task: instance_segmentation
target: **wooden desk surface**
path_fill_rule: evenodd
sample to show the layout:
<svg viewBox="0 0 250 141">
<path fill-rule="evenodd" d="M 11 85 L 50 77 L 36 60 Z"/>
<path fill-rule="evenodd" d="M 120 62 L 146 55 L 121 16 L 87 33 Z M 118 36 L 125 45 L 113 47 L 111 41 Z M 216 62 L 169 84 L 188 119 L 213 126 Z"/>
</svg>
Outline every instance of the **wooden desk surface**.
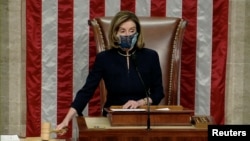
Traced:
<svg viewBox="0 0 250 141">
<path fill-rule="evenodd" d="M 26 138 L 20 138 L 20 141 L 42 141 L 40 137 L 28 137 Z M 48 141 L 74 141 L 71 139 L 51 139 Z"/>
<path fill-rule="evenodd" d="M 129 141 L 133 140 L 140 141 L 181 141 L 185 140 L 186 141 L 207 141 L 207 129 L 203 128 L 203 129 L 196 128 L 192 126 L 183 127 L 179 126 L 174 127 L 170 126 L 166 127 L 153 127 L 149 130 L 147 130 L 145 126 L 135 127 L 113 127 L 105 125 L 89 125 L 89 123 L 86 123 L 86 117 L 77 117 L 77 121 L 79 130 L 79 141 Z M 95 124 L 99 124 L 97 120 Z M 93 127 L 88 127 L 88 126 L 92 126 Z"/>
</svg>

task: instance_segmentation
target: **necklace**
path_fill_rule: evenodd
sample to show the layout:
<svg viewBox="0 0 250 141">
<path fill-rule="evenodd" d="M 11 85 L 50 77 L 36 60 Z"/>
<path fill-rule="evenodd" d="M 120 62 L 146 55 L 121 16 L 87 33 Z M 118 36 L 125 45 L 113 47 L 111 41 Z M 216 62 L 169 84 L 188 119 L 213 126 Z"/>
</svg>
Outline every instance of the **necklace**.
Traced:
<svg viewBox="0 0 250 141">
<path fill-rule="evenodd" d="M 130 54 L 124 54 L 118 51 L 118 55 L 119 54 L 125 57 L 129 57 L 136 52 L 136 50 Z"/>
</svg>

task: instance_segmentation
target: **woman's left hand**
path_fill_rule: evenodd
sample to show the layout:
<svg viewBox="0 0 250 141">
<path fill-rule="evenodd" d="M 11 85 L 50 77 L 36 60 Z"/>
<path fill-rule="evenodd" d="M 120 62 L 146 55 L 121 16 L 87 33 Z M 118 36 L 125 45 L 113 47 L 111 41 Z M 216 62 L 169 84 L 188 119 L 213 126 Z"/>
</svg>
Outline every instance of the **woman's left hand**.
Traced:
<svg viewBox="0 0 250 141">
<path fill-rule="evenodd" d="M 130 100 L 123 105 L 123 109 L 135 109 L 139 107 L 140 105 L 138 101 L 132 100 Z"/>
</svg>

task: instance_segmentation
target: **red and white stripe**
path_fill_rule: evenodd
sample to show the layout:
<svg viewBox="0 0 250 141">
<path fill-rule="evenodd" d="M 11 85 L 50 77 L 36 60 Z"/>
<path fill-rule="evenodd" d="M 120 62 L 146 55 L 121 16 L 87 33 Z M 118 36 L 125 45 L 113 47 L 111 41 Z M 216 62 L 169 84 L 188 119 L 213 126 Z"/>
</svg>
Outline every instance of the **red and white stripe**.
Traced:
<svg viewBox="0 0 250 141">
<path fill-rule="evenodd" d="M 225 79 L 228 35 L 228 16 L 229 0 L 223 0 L 129 0 L 106 0 L 102 1 L 98 0 L 26 0 L 26 23 L 27 43 L 26 80 L 27 102 L 27 136 L 39 136 L 41 122 L 46 121 L 51 122 L 53 127 L 57 125 L 64 117 L 76 93 L 83 86 L 89 70 L 92 66 L 96 53 L 94 40 L 92 31 L 88 25 L 87 20 L 98 16 L 112 16 L 117 12 L 121 10 L 129 10 L 134 12 L 139 16 L 169 16 L 182 17 L 188 21 L 188 25 L 185 34 L 182 51 L 181 81 L 180 104 L 184 106 L 195 110 L 195 114 L 208 115 L 212 115 L 218 124 L 224 124 L 225 90 Z M 84 111 L 84 115 L 96 115 L 100 109 L 99 108 L 98 88 L 94 97 L 89 103 Z M 73 132 L 69 132 L 64 136 L 71 137 Z M 74 131 L 73 127 L 71 122 L 70 131 Z"/>
</svg>

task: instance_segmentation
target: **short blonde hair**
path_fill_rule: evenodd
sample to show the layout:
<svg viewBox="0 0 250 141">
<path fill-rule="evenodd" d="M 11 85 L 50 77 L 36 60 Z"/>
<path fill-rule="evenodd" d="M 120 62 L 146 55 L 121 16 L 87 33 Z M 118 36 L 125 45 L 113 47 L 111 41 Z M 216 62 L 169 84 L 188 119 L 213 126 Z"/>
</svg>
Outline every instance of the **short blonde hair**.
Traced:
<svg viewBox="0 0 250 141">
<path fill-rule="evenodd" d="M 114 16 L 111 22 L 111 24 L 109 30 L 108 38 L 109 42 L 109 45 L 108 49 L 115 48 L 119 48 L 118 41 L 119 43 L 119 40 L 117 36 L 117 33 L 119 29 L 121 24 L 129 20 L 133 21 L 136 25 L 136 29 L 138 34 L 137 41 L 135 45 L 139 48 L 143 48 L 145 43 L 142 35 L 141 26 L 138 17 L 133 13 L 129 11 L 120 11 Z"/>
</svg>

